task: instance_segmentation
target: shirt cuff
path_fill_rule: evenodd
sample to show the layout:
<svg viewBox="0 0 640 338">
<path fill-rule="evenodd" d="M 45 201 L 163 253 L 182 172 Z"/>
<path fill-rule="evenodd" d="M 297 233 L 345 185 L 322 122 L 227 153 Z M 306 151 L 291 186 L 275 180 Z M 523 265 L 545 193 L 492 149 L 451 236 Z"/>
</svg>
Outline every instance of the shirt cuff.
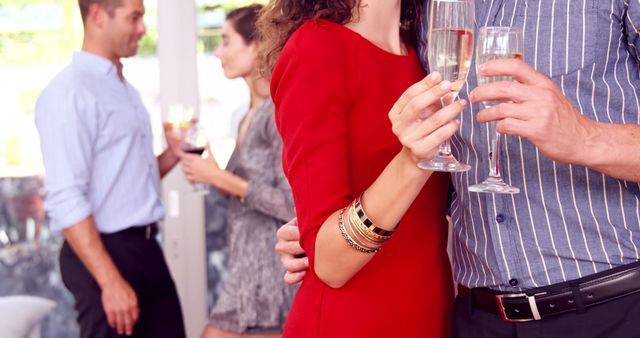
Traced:
<svg viewBox="0 0 640 338">
<path fill-rule="evenodd" d="M 51 219 L 50 226 L 50 230 L 55 233 L 59 233 L 68 228 L 78 223 L 91 215 L 92 211 L 90 204 L 85 198 L 81 197 L 70 198 L 68 197 L 59 203 L 54 202 L 50 200 L 47 207 L 49 215 Z"/>
</svg>

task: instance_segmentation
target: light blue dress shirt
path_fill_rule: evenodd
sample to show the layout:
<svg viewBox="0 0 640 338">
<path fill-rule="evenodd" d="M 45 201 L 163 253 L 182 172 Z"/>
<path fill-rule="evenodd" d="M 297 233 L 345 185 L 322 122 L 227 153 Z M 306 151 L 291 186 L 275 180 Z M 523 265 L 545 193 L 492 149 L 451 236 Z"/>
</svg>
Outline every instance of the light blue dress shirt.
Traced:
<svg viewBox="0 0 640 338">
<path fill-rule="evenodd" d="M 75 52 L 71 63 L 60 72 L 41 93 L 36 106 L 36 124 L 38 129 L 45 168 L 45 207 L 51 220 L 51 230 L 57 233 L 92 215 L 100 233 L 112 233 L 134 226 L 142 226 L 162 219 L 164 215 L 160 194 L 160 178 L 157 160 L 153 153 L 151 125 L 148 114 L 136 90 L 125 80 L 118 76 L 116 67 L 107 59 L 85 52 Z"/>
</svg>

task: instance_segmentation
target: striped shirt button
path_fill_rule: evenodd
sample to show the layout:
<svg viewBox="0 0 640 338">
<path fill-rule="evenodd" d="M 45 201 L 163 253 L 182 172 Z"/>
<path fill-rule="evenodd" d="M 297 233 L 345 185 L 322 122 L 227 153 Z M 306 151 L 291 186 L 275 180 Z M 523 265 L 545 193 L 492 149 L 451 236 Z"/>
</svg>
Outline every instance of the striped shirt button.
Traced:
<svg viewBox="0 0 640 338">
<path fill-rule="evenodd" d="M 505 216 L 502 214 L 498 214 L 496 217 L 496 221 L 499 223 L 503 223 L 505 220 Z"/>
<path fill-rule="evenodd" d="M 514 278 L 514 279 L 509 280 L 509 285 L 513 286 L 511 287 L 516 287 L 519 283 L 519 281 L 518 280 Z"/>
</svg>

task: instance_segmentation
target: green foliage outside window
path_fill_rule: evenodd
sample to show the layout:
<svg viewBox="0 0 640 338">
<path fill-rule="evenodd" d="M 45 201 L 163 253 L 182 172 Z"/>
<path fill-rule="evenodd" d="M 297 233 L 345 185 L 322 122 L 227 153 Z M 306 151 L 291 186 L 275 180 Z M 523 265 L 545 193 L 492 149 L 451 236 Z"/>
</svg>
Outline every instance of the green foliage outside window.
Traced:
<svg viewBox="0 0 640 338">
<path fill-rule="evenodd" d="M 6 66 L 11 65 L 15 66 L 47 63 L 52 64 L 64 62 L 69 59 L 70 51 L 79 48 L 81 41 L 81 25 L 77 9 L 77 0 L 69 0 L 46 1 L 38 0 L 0 0 L 0 65 Z M 51 13 L 47 13 L 47 9 L 56 9 Z M 51 28 L 47 29 L 46 24 L 50 24 Z M 49 14 L 49 17 L 42 17 Z"/>
</svg>

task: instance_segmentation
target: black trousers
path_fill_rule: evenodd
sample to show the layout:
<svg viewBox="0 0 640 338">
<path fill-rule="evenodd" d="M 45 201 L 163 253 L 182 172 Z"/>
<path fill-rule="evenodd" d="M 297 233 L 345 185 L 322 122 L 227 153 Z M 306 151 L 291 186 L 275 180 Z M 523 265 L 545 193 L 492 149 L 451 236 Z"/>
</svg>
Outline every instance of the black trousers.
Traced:
<svg viewBox="0 0 640 338">
<path fill-rule="evenodd" d="M 640 337 L 640 292 L 598 305 L 587 308 L 585 313 L 574 312 L 546 317 L 539 321 L 533 321 L 521 323 L 509 323 L 502 320 L 499 315 L 487 312 L 480 309 L 470 309 L 468 301 L 458 296 L 455 301 L 453 315 L 453 338 L 636 338 Z"/>
<path fill-rule="evenodd" d="M 175 286 L 158 243 L 154 238 L 147 239 L 143 232 L 131 233 L 127 231 L 108 235 L 101 235 L 104 244 L 123 277 L 130 283 L 138 298 L 140 313 L 139 319 L 134 327 L 132 338 L 185 338 L 185 332 L 181 309 Z M 103 308 L 101 298 L 101 289 L 66 241 L 60 251 L 60 266 L 63 282 L 75 298 L 81 338 L 106 338 L 121 337 L 114 329 L 109 326 Z"/>
</svg>

